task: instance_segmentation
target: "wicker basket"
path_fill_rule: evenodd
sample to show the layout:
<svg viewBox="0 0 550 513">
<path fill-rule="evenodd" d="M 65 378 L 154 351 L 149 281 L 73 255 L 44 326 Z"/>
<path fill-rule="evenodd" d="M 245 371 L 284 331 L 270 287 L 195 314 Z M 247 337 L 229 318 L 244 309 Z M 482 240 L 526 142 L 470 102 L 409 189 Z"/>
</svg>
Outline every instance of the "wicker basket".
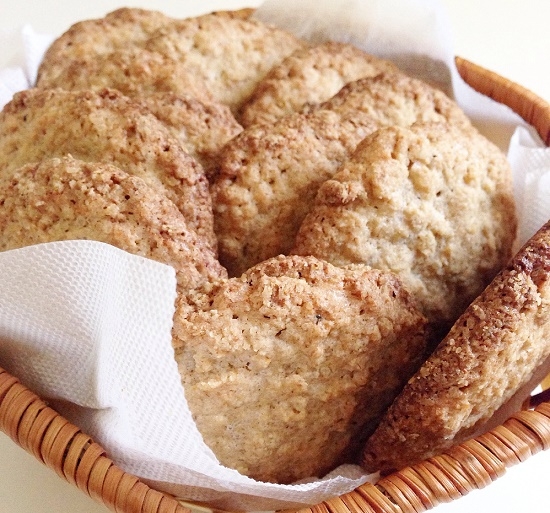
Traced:
<svg viewBox="0 0 550 513">
<path fill-rule="evenodd" d="M 502 425 L 483 435 L 454 447 L 445 453 L 385 477 L 374 484 L 366 484 L 349 493 L 300 511 L 314 513 L 423 512 L 440 503 L 455 500 L 475 489 L 483 488 L 504 473 L 507 468 L 550 446 L 550 394 L 544 393 L 531 401 L 531 409 L 526 409 L 514 415 Z M 174 498 L 150 488 L 136 477 L 121 470 L 113 463 L 98 444 L 52 409 L 11 375 L 0 368 L 0 428 L 18 444 L 62 477 L 110 509 L 122 513 L 172 513 L 189 511 L 183 504 Z M 457 58 L 456 63 L 460 74 L 474 89 L 510 107 L 536 129 L 546 145 L 550 145 L 550 105 L 522 87 L 463 59 Z"/>
</svg>

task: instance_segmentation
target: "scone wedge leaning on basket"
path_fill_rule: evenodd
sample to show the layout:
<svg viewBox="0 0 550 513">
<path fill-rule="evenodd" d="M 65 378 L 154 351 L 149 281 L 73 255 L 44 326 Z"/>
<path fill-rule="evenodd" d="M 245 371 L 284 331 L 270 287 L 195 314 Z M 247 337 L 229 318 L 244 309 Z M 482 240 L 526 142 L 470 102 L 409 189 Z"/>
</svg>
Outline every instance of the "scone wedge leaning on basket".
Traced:
<svg viewBox="0 0 550 513">
<path fill-rule="evenodd" d="M 313 476 L 322 476 L 343 463 L 355 463 L 367 435 L 372 432 L 390 403 L 425 357 L 427 322 L 402 284 L 393 274 L 361 266 L 337 267 L 312 257 L 280 256 L 258 264 L 239 277 L 218 282 L 209 290 L 198 291 L 191 306 L 189 297 L 182 297 L 175 315 L 173 333 L 176 358 L 189 405 L 201 434 L 222 463 L 260 481 L 290 483 Z"/>
<path fill-rule="evenodd" d="M 392 471 L 417 463 L 498 425 L 520 408 L 525 399 L 548 372 L 550 364 L 550 221 L 532 237 L 484 291 L 464 312 L 431 356 L 408 383 L 389 409 L 375 432 L 368 440 L 363 455 L 363 465 L 370 470 Z"/>
</svg>

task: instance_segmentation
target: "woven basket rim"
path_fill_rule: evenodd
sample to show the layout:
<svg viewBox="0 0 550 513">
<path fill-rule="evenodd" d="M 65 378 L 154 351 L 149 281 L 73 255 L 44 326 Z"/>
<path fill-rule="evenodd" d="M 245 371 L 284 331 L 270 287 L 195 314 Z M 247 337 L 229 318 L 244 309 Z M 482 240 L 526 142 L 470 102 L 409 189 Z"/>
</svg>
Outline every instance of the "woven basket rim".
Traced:
<svg viewBox="0 0 550 513">
<path fill-rule="evenodd" d="M 535 408 L 520 411 L 498 427 L 482 435 L 454 447 L 442 454 L 382 478 L 375 484 L 365 484 L 351 492 L 298 511 L 302 513 L 376 513 L 396 512 L 409 513 L 425 511 L 440 503 L 455 500 L 475 489 L 483 488 L 505 473 L 507 468 L 523 461 L 532 455 L 550 447 L 550 396 L 539 396 Z M 58 413 L 6 371 L 0 367 L 0 428 L 16 443 L 81 491 L 113 510 L 122 513 L 189 513 L 188 504 L 160 491 L 154 490 L 134 476 L 121 470 L 106 454 L 104 449 Z M 457 69 L 464 80 L 477 91 L 509 107 L 535 128 L 545 144 L 550 147 L 550 104 L 525 88 L 463 58 L 455 57 Z"/>
</svg>

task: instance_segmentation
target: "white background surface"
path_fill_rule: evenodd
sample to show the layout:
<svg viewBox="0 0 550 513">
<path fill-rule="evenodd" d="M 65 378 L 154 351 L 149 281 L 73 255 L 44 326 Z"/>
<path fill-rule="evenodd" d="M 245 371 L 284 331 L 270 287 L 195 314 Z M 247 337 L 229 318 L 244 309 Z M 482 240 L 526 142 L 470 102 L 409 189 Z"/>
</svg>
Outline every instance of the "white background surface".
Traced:
<svg viewBox="0 0 550 513">
<path fill-rule="evenodd" d="M 454 28 L 455 53 L 522 84 L 550 102 L 550 32 L 547 27 L 550 20 L 550 2 L 546 0 L 442 0 L 450 15 Z M 109 511 L 63 481 L 0 433 L 0 513 L 105 513 Z M 60 34 L 72 23 L 81 19 L 100 17 L 112 9 L 126 5 L 157 9 L 173 16 L 193 15 L 216 9 L 233 8 L 258 5 L 260 1 L 212 0 L 198 2 L 189 0 L 137 1 L 130 3 L 113 0 L 99 0 L 84 3 L 71 0 L 18 0 L 11 2 L 0 0 L 0 29 L 13 29 L 29 23 L 39 32 Z M 509 470 L 506 475 L 484 490 L 473 492 L 461 500 L 435 508 L 438 513 L 466 512 L 473 513 L 484 512 L 515 513 L 519 511 L 534 513 L 549 511 L 545 486 L 550 472 L 550 451 L 535 456 L 526 462 Z M 0 48 L 0 67 L 5 66 L 11 57 L 9 48 Z"/>
</svg>

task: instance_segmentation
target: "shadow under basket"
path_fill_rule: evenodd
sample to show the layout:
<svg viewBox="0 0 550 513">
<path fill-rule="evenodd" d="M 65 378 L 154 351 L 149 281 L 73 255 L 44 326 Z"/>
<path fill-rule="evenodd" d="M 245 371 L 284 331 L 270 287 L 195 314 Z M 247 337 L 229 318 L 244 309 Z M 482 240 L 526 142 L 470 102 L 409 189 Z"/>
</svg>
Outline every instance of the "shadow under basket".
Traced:
<svg viewBox="0 0 550 513">
<path fill-rule="evenodd" d="M 375 484 L 365 484 L 351 492 L 299 511 L 306 513 L 369 513 L 402 512 L 409 513 L 426 511 L 441 503 L 455 500 L 475 489 L 483 488 L 505 473 L 506 468 L 521 462 L 536 453 L 550 447 L 550 393 L 544 392 L 531 400 L 525 409 L 515 414 L 502 425 L 485 434 L 454 447 L 442 454 L 382 478 Z M 63 478 L 105 506 L 120 513 L 176 513 L 189 512 L 188 507 L 175 498 L 151 488 L 134 476 L 118 468 L 99 445 L 51 408 L 35 394 L 7 372 L 0 368 L 0 428 L 19 445 Z M 526 89 L 464 59 L 455 58 L 459 73 L 468 84 L 481 93 L 509 107 L 535 128 L 546 145 L 550 147 L 550 105 Z"/>
</svg>

